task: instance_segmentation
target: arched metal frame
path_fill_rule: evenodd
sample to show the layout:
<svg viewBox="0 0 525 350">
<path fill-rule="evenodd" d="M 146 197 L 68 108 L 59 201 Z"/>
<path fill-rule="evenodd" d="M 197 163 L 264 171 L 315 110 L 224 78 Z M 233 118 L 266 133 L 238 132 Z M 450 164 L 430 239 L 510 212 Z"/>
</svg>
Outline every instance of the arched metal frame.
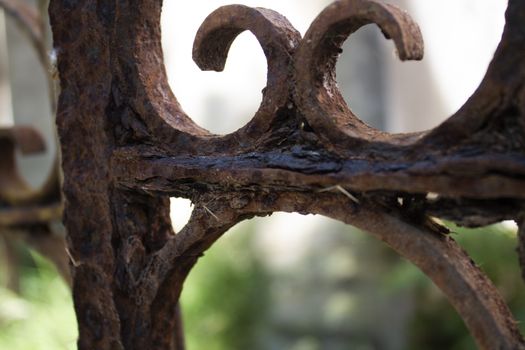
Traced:
<svg viewBox="0 0 525 350">
<path fill-rule="evenodd" d="M 521 349 L 525 346 L 512 315 L 495 287 L 441 226 L 430 217 L 445 218 L 467 226 L 482 226 L 504 219 L 520 219 L 525 195 L 525 1 L 509 0 L 504 36 L 479 88 L 457 113 L 435 129 L 420 133 L 392 135 L 366 126 L 346 105 L 336 85 L 334 68 L 343 41 L 362 25 L 375 22 L 396 45 L 400 59 L 420 59 L 424 50 L 418 27 L 405 12 L 375 0 L 339 0 L 328 6 L 314 21 L 303 39 L 282 14 L 266 9 L 234 5 L 219 8 L 205 20 L 196 36 L 193 58 L 202 69 L 222 70 L 231 43 L 240 32 L 250 30 L 261 44 L 268 61 L 268 78 L 259 110 L 247 125 L 228 135 L 213 135 L 194 123 L 184 112 L 167 84 L 160 39 L 161 0 L 51 0 L 50 11 L 62 90 L 58 106 L 57 124 L 63 155 L 65 214 L 74 274 L 73 291 L 80 332 L 79 349 L 183 349 L 177 304 L 185 278 L 197 260 L 223 233 L 242 220 L 278 211 L 321 214 L 364 229 L 385 242 L 425 272 L 447 296 L 482 349 Z M 190 198 L 195 205 L 191 220 L 178 234 L 173 233 L 169 218 L 169 196 Z"/>
</svg>

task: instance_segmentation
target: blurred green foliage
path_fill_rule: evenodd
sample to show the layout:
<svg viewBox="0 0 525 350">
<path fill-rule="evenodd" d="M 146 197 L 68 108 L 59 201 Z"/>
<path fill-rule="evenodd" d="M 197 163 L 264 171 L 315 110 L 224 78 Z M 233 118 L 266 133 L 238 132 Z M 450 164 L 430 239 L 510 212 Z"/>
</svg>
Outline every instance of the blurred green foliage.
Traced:
<svg viewBox="0 0 525 350">
<path fill-rule="evenodd" d="M 0 349 L 21 350 L 47 350 L 76 349 L 77 327 L 69 288 L 65 283 L 51 263 L 36 253 L 22 246 L 17 246 L 21 260 L 19 281 L 20 289 L 18 295 L 4 287 L 0 287 Z"/>
<path fill-rule="evenodd" d="M 268 278 L 262 265 L 255 256 L 251 245 L 253 224 L 243 225 L 244 230 L 235 229 L 217 242 L 196 265 L 185 284 L 181 299 L 188 350 L 194 350 L 205 349 L 209 350 L 260 349 L 263 325 L 265 324 L 269 302 Z"/>
<path fill-rule="evenodd" d="M 522 279 L 516 252 L 516 235 L 514 231 L 502 225 L 495 225 L 480 229 L 467 229 L 449 225 L 453 233 L 453 236 L 468 253 L 480 268 L 485 272 L 498 288 L 519 322 L 525 320 L 525 286 Z M 448 349 L 453 350 L 473 350 L 477 349 L 464 324 L 450 304 L 431 282 L 419 272 L 417 280 L 412 282 L 417 284 L 415 296 L 416 304 L 415 313 L 411 328 L 411 345 L 410 349 L 417 350 L 421 349 L 436 350 Z M 519 323 L 521 331 L 525 331 L 524 323 Z"/>
<path fill-rule="evenodd" d="M 247 224 L 222 238 L 198 263 L 186 283 L 182 297 L 182 303 L 188 350 L 207 350 L 264 349 L 264 331 L 267 327 L 268 318 L 267 311 L 271 302 L 268 284 L 270 277 L 252 250 L 253 225 Z M 71 298 L 68 289 L 50 263 L 32 251 L 23 248 L 19 294 L 0 287 L 0 349 L 21 350 L 75 349 L 77 333 Z M 472 350 L 476 348 L 462 321 L 435 286 L 416 268 L 409 263 L 395 258 L 388 252 L 386 258 L 395 261 L 389 270 L 384 272 L 382 285 L 385 293 L 411 293 L 414 297 L 414 313 L 409 329 L 407 349 L 416 350 Z M 482 229 L 470 230 L 452 227 L 453 235 L 496 284 L 507 301 L 519 321 L 525 319 L 525 292 L 515 252 L 516 240 L 515 233 L 499 225 Z"/>
</svg>

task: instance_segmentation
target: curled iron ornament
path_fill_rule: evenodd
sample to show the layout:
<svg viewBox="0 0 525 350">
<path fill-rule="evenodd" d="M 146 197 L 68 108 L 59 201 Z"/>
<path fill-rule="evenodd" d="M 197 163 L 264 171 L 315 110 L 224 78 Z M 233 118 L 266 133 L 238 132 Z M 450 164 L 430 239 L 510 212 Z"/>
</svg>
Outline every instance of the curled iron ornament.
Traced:
<svg viewBox="0 0 525 350">
<path fill-rule="evenodd" d="M 84 2 L 53 1 L 51 11 L 62 88 L 58 118 L 64 162 L 66 209 L 65 221 L 70 237 L 70 250 L 75 260 L 76 307 L 78 315 L 94 314 L 105 323 L 108 334 L 102 336 L 93 322 L 81 322 L 79 348 L 145 347 L 169 348 L 174 303 L 178 300 L 184 279 L 201 254 L 234 225 L 243 220 L 279 211 L 321 214 L 363 229 L 384 241 L 426 273 L 440 287 L 460 314 L 481 349 L 524 349 L 524 343 L 513 318 L 496 288 L 449 235 L 429 217 L 434 216 L 473 226 L 522 217 L 525 182 L 525 36 L 522 29 L 525 21 L 525 3 L 520 0 L 509 0 L 504 35 L 480 88 L 455 115 L 433 130 L 411 134 L 388 134 L 365 125 L 346 105 L 337 88 L 334 70 L 340 47 L 347 37 L 365 23 L 376 23 L 387 37 L 393 39 L 401 59 L 421 59 L 423 46 L 419 30 L 407 14 L 393 6 L 370 0 L 339 0 L 328 6 L 315 20 L 302 40 L 285 18 L 271 10 L 235 5 L 219 8 L 206 19 L 197 34 L 193 54 L 200 68 L 221 70 L 233 39 L 244 30 L 253 31 L 268 60 L 268 78 L 261 105 L 250 122 L 232 134 L 214 135 L 197 125 L 186 115 L 170 89 L 165 74 L 160 39 L 160 1 L 118 1 L 114 5 L 81 6 Z M 170 230 L 166 195 L 190 198 L 196 206 L 189 223 L 175 236 Z M 438 198 L 428 199 L 428 192 L 436 193 Z M 91 289 L 102 291 L 98 294 L 85 292 Z M 87 48 L 93 54 L 84 59 Z M 137 307 L 128 314 L 130 304 Z"/>
<path fill-rule="evenodd" d="M 293 53 L 300 40 L 300 35 L 293 27 L 285 17 L 274 11 L 262 8 L 252 8 L 241 5 L 232 5 L 219 8 L 208 16 L 198 31 L 194 42 L 193 59 L 202 70 L 208 70 L 223 71 L 230 46 L 234 40 L 241 32 L 248 30 L 252 32 L 260 43 L 267 59 L 268 72 L 267 84 L 264 90 L 261 104 L 255 115 L 244 127 L 230 135 L 223 136 L 227 138 L 235 138 L 244 143 L 250 140 L 254 143 L 267 132 L 276 115 L 277 109 L 285 107 L 290 93 L 289 82 L 289 70 Z"/>
<path fill-rule="evenodd" d="M 188 132 L 194 143 L 202 143 L 201 155 L 208 149 L 215 151 L 222 149 L 221 144 L 227 144 L 231 153 L 246 151 L 267 132 L 278 111 L 290 106 L 298 106 L 309 124 L 322 137 L 328 138 L 330 144 L 337 143 L 341 148 L 355 145 L 361 141 L 388 141 L 388 134 L 371 128 L 363 122 L 350 111 L 339 91 L 335 77 L 335 65 L 343 43 L 347 37 L 364 25 L 371 23 L 378 24 L 386 37 L 394 40 L 401 60 L 421 59 L 423 54 L 423 41 L 417 24 L 404 12 L 394 6 L 375 1 L 338 1 L 327 7 L 315 20 L 303 39 L 284 16 L 274 11 L 262 8 L 252 8 L 242 5 L 223 6 L 209 15 L 199 29 L 194 42 L 193 59 L 202 70 L 222 71 L 230 46 L 237 35 L 246 30 L 251 31 L 260 43 L 268 62 L 268 77 L 261 104 L 254 117 L 243 127 L 232 134 L 221 136 Z"/>
<path fill-rule="evenodd" d="M 208 16 L 197 33 L 192 56 L 200 69 L 221 71 L 224 67 L 230 45 L 238 34 L 245 30 L 250 30 L 260 43 L 268 61 L 268 78 L 259 110 L 246 126 L 225 138 L 232 137 L 244 142 L 250 139 L 255 140 L 266 133 L 278 110 L 284 108 L 289 103 L 299 106 L 309 124 L 320 136 L 328 138 L 328 144 L 337 144 L 341 147 L 351 147 L 362 141 L 377 141 L 387 139 L 387 134 L 373 129 L 364 123 L 349 110 L 337 86 L 335 74 L 335 67 L 342 45 L 347 37 L 364 25 L 371 23 L 378 24 L 386 37 L 394 40 L 401 60 L 421 59 L 423 55 L 423 41 L 418 26 L 406 13 L 391 5 L 387 5 L 377 1 L 338 1 L 327 7 L 315 20 L 302 40 L 299 33 L 292 26 L 285 17 L 271 10 L 240 5 L 233 5 L 221 7 Z"/>
<path fill-rule="evenodd" d="M 420 60 L 423 56 L 423 40 L 418 26 L 407 13 L 394 6 L 377 1 L 363 0 L 353 0 L 349 1 L 337 1 L 328 6 L 314 21 L 306 33 L 297 51 L 294 62 L 296 82 L 296 95 L 297 103 L 312 128 L 330 145 L 337 145 L 338 149 L 352 148 L 358 146 L 366 147 L 370 142 L 386 142 L 391 136 L 368 126 L 350 111 L 338 88 L 335 73 L 337 60 L 342 50 L 342 45 L 350 35 L 363 26 L 371 23 L 378 25 L 385 37 L 394 41 L 400 60 Z"/>
</svg>

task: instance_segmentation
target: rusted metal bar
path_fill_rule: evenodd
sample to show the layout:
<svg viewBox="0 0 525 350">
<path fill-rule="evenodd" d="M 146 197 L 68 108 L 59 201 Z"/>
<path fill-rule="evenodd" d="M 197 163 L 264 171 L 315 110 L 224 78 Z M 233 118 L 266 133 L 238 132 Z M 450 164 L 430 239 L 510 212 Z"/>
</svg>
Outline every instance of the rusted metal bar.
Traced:
<svg viewBox="0 0 525 350">
<path fill-rule="evenodd" d="M 73 294 L 80 328 L 79 349 L 182 349 L 177 332 L 177 303 L 184 280 L 197 260 L 222 234 L 242 220 L 279 211 L 322 214 L 366 230 L 385 242 L 424 271 L 445 293 L 482 349 L 525 349 L 525 345 L 509 309 L 495 287 L 431 215 L 446 218 L 471 226 L 481 226 L 502 219 L 518 219 L 525 194 L 525 1 L 509 0 L 504 35 L 494 58 L 478 90 L 455 115 L 433 130 L 409 134 L 390 134 L 368 127 L 347 107 L 335 83 L 335 65 L 343 41 L 364 24 L 377 23 L 387 38 L 393 38 L 401 59 L 421 59 L 423 48 L 420 32 L 407 13 L 374 0 L 339 0 L 330 5 L 316 18 L 303 39 L 283 16 L 271 10 L 235 5 L 219 8 L 206 19 L 196 35 L 193 58 L 202 69 L 222 70 L 232 41 L 241 31 L 250 30 L 260 42 L 268 62 L 268 77 L 261 104 L 251 121 L 230 135 L 214 135 L 194 123 L 184 112 L 167 84 L 160 41 L 161 1 L 130 0 L 105 2 L 52 0 L 50 10 L 61 85 L 57 123 L 63 155 L 65 218 L 75 270 Z M 173 234 L 168 213 L 168 195 L 190 198 L 195 206 L 191 219 L 181 232 Z"/>
</svg>

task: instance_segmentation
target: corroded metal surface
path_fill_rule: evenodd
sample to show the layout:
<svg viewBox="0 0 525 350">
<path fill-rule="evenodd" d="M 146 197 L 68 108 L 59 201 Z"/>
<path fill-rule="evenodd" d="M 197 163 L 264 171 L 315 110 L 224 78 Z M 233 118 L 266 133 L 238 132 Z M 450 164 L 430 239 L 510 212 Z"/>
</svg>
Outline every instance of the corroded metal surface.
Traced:
<svg viewBox="0 0 525 350">
<path fill-rule="evenodd" d="M 182 349 L 176 306 L 184 280 L 197 260 L 224 232 L 242 220 L 279 211 L 321 214 L 364 229 L 385 242 L 424 271 L 447 295 L 482 349 L 524 349 L 525 345 L 512 316 L 496 288 L 431 215 L 471 226 L 481 226 L 504 219 L 517 219 L 521 215 L 525 193 L 525 1 L 509 0 L 504 36 L 480 87 L 458 112 L 433 130 L 409 134 L 388 134 L 365 125 L 347 106 L 337 88 L 334 68 L 342 44 L 350 34 L 369 22 L 379 25 L 386 37 L 394 40 L 400 59 L 420 59 L 424 50 L 419 29 L 405 12 L 375 0 L 337 0 L 316 18 L 303 39 L 282 15 L 270 10 L 236 5 L 223 7 L 210 14 L 197 33 L 192 57 L 202 69 L 222 70 L 231 43 L 241 31 L 250 30 L 260 42 L 268 62 L 268 76 L 260 107 L 250 122 L 229 135 L 214 135 L 197 125 L 185 114 L 167 84 L 160 41 L 161 1 L 134 0 L 97 2 L 90 0 L 52 0 L 50 10 L 62 90 L 57 120 L 63 156 L 65 217 L 74 269 L 74 296 L 80 331 L 79 349 Z M 169 217 L 168 196 L 191 198 L 195 206 L 190 222 L 177 234 L 173 233 Z"/>
</svg>

